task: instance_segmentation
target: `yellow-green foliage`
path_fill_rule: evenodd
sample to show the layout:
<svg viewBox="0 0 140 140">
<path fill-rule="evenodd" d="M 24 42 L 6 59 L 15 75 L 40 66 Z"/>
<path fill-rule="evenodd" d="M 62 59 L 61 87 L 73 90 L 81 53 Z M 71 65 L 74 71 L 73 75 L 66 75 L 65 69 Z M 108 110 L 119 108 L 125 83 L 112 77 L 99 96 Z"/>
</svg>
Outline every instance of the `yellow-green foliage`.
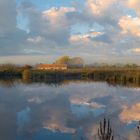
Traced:
<svg viewBox="0 0 140 140">
<path fill-rule="evenodd" d="M 55 63 L 58 64 L 68 64 L 69 59 L 70 60 L 69 56 L 64 56 L 60 57 L 59 59 L 57 59 Z"/>
<path fill-rule="evenodd" d="M 69 68 L 70 67 L 83 67 L 84 63 L 84 60 L 82 58 L 78 57 L 74 57 L 70 58 L 69 56 L 63 56 L 59 58 L 58 58 L 55 63 L 56 64 L 67 64 Z"/>
<path fill-rule="evenodd" d="M 2 64 L 4 65 L 0 65 L 0 71 L 17 71 L 18 69 L 18 67 L 16 65 L 12 64 Z"/>
<path fill-rule="evenodd" d="M 31 77 L 31 71 L 29 69 L 25 69 L 22 73 L 22 79 L 25 80 L 32 78 Z"/>
</svg>

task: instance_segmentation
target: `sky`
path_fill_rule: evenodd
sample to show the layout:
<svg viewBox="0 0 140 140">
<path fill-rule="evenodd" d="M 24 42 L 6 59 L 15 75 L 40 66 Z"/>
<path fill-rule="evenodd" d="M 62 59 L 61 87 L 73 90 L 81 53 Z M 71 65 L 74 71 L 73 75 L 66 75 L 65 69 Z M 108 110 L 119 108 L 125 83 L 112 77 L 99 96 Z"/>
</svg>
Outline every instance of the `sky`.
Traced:
<svg viewBox="0 0 140 140">
<path fill-rule="evenodd" d="M 51 63 L 55 61 L 55 59 L 64 55 L 68 55 L 71 57 L 82 57 L 85 61 L 85 63 L 107 63 L 111 64 L 120 63 L 133 63 L 140 64 L 140 0 L 0 0 L 0 63 L 32 64 L 41 63 Z"/>
</svg>

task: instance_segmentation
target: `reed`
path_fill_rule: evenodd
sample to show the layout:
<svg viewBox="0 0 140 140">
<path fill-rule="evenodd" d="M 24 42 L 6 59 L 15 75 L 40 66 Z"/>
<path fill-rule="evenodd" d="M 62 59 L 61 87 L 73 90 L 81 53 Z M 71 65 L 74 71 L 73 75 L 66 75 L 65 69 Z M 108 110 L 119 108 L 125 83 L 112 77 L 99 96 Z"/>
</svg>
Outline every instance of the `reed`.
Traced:
<svg viewBox="0 0 140 140">
<path fill-rule="evenodd" d="M 99 140 L 114 140 L 114 138 L 111 126 L 110 125 L 110 120 L 107 120 L 104 118 L 103 122 L 100 122 L 100 125 L 98 129 L 98 134 Z"/>
</svg>

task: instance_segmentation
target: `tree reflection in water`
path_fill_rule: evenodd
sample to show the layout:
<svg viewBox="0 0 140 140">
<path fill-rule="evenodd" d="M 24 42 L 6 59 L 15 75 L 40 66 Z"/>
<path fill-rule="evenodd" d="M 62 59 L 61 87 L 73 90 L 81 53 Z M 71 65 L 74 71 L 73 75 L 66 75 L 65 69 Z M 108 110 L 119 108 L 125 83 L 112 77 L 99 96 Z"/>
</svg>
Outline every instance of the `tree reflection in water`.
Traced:
<svg viewBox="0 0 140 140">
<path fill-rule="evenodd" d="M 52 86 L 56 86 L 56 87 L 64 85 L 69 85 L 71 83 L 81 83 L 85 82 L 89 83 L 98 82 L 105 82 L 110 86 L 118 87 L 116 86 L 125 87 L 131 87 L 136 88 L 140 87 L 140 84 L 139 83 L 131 82 L 127 82 L 125 83 L 121 81 L 120 82 L 108 81 L 104 81 L 100 80 L 102 81 L 98 80 L 100 81 L 96 80 L 98 81 L 91 79 L 58 79 L 60 78 L 56 79 L 48 79 L 44 80 L 40 79 L 35 80 L 26 78 L 22 79 L 18 78 L 9 78 L 11 79 L 5 78 L 0 78 L 0 85 L 1 85 L 5 87 L 14 87 L 16 83 L 29 84 L 37 83 L 41 83 Z"/>
</svg>

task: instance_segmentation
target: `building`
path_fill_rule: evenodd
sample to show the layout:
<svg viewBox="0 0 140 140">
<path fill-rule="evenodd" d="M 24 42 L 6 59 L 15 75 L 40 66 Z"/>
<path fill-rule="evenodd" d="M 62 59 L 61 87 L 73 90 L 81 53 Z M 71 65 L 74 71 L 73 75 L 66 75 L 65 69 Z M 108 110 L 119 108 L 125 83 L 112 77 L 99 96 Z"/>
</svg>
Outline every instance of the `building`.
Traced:
<svg viewBox="0 0 140 140">
<path fill-rule="evenodd" d="M 67 70 L 67 65 L 63 64 L 38 64 L 36 67 L 36 69 L 41 70 Z"/>
</svg>

